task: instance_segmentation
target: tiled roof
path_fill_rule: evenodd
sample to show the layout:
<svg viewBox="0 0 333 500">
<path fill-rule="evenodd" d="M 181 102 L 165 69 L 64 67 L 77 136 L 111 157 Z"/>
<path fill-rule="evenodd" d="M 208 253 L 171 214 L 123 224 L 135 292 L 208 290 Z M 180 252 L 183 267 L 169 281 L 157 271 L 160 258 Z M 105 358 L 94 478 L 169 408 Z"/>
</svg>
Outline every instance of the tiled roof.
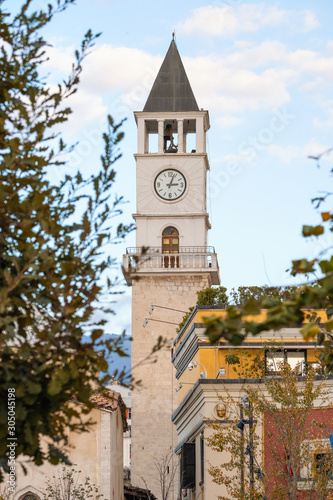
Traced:
<svg viewBox="0 0 333 500">
<path fill-rule="evenodd" d="M 157 500 L 157 498 L 148 490 L 130 485 L 126 484 L 124 486 L 124 490 L 125 500 L 137 500 L 144 499 L 146 500 L 148 498 L 152 500 Z"/>
<path fill-rule="evenodd" d="M 123 427 L 124 433 L 128 429 L 127 425 L 126 416 L 126 407 L 120 394 L 120 393 L 108 390 L 101 392 L 97 392 L 91 397 L 91 401 L 94 405 L 96 407 L 102 410 L 111 411 L 116 411 L 118 407 L 121 409 L 123 423 Z"/>
</svg>

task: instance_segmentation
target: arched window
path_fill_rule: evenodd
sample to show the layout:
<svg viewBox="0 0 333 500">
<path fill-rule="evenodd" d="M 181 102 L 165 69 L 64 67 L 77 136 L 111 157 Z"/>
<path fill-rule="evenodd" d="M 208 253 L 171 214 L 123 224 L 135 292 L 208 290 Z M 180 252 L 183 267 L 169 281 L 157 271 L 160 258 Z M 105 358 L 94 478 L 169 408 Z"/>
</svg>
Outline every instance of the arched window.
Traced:
<svg viewBox="0 0 333 500">
<path fill-rule="evenodd" d="M 165 228 L 162 234 L 162 253 L 169 255 L 163 257 L 163 262 L 162 264 L 164 268 L 172 268 L 179 267 L 179 256 L 171 256 L 170 254 L 179 254 L 179 231 L 174 227 L 170 226 Z"/>
<path fill-rule="evenodd" d="M 162 234 L 162 253 L 170 254 L 175 253 L 179 253 L 179 233 L 177 229 L 174 227 L 170 226 L 166 228 L 165 228 Z"/>
<path fill-rule="evenodd" d="M 25 494 L 18 500 L 40 500 L 40 497 L 37 495 L 31 492 L 29 492 Z"/>
</svg>

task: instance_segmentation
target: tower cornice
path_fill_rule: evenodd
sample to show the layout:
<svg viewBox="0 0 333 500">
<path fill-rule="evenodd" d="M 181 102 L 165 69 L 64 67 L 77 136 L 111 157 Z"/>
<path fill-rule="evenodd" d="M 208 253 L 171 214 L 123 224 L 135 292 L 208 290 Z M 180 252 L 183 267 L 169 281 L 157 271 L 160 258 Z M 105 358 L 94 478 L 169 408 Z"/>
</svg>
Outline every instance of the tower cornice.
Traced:
<svg viewBox="0 0 333 500">
<path fill-rule="evenodd" d="M 196 111 L 176 112 L 166 112 L 144 111 L 134 111 L 135 120 L 137 125 L 139 119 L 150 120 L 148 119 L 165 121 L 166 120 L 186 120 L 195 119 L 198 117 L 202 116 L 204 120 L 204 130 L 207 132 L 210 128 L 210 121 L 209 114 L 208 110 L 201 109 Z"/>
<path fill-rule="evenodd" d="M 156 153 L 137 153 L 133 155 L 136 160 L 140 159 L 144 159 L 146 158 L 150 160 L 152 159 L 157 160 L 162 160 L 166 164 L 171 164 L 175 165 L 176 164 L 175 160 L 179 159 L 190 158 L 202 158 L 205 164 L 207 172 L 210 168 L 210 167 L 207 153 L 167 153 L 169 154 L 161 153 L 162 154 Z"/>
</svg>

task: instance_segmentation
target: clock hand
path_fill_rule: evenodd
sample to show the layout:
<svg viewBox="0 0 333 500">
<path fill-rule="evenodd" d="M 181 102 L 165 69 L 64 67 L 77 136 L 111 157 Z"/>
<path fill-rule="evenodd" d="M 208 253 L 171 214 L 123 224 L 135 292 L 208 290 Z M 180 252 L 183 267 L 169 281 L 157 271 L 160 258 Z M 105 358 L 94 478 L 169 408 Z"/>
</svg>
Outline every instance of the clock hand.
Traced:
<svg viewBox="0 0 333 500">
<path fill-rule="evenodd" d="M 175 176 L 177 175 L 175 173 L 172 177 L 172 178 L 169 184 L 167 184 L 167 187 L 170 189 L 171 186 Z"/>
<path fill-rule="evenodd" d="M 180 184 L 178 183 L 172 183 L 168 185 L 169 189 L 171 186 L 177 186 Z"/>
</svg>

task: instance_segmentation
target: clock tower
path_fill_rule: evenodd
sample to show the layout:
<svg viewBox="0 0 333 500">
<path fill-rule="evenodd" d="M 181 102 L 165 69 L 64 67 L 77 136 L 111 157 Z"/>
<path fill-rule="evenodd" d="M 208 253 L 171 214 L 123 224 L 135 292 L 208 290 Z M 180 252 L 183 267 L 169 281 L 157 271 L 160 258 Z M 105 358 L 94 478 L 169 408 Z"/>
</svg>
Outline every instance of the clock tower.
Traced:
<svg viewBox="0 0 333 500">
<path fill-rule="evenodd" d="M 160 484 L 156 464 L 175 448 L 176 443 L 171 417 L 174 410 L 177 381 L 171 360 L 173 340 L 176 336 L 176 328 L 182 319 L 183 313 L 196 303 L 197 291 L 220 283 L 217 259 L 214 248 L 207 245 L 207 233 L 210 226 L 206 205 L 206 177 L 209 166 L 206 150 L 206 134 L 210 126 L 208 110 L 199 109 L 174 40 L 173 39 L 151 90 L 143 111 L 134 113 L 138 130 L 138 144 L 136 158 L 136 187 L 137 199 L 136 212 L 133 216 L 136 223 L 136 247 L 127 249 L 123 259 L 123 269 L 127 283 L 132 286 L 132 376 L 141 384 L 132 391 L 132 445 L 131 454 L 132 484 L 142 487 L 144 479 L 148 488 L 160 499 Z M 159 336 L 168 339 L 168 345 L 152 356 L 148 357 Z M 176 484 L 171 499 L 178 498 Z M 152 305 L 155 311 L 149 316 Z"/>
</svg>

